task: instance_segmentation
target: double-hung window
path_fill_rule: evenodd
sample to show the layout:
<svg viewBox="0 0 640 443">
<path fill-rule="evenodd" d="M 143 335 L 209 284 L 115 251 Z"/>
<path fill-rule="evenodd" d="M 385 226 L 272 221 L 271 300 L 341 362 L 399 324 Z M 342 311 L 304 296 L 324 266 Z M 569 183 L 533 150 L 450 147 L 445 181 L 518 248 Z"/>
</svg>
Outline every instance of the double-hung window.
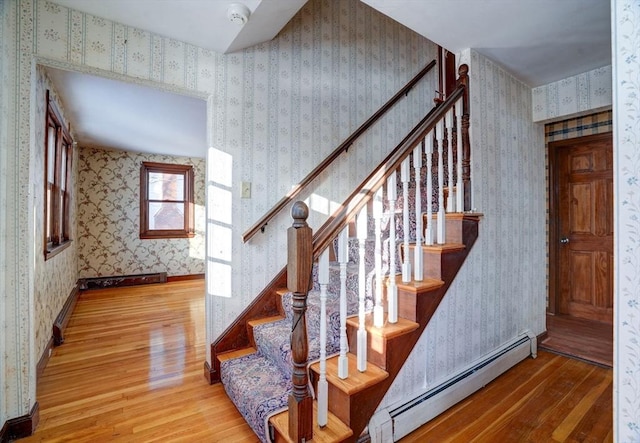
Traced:
<svg viewBox="0 0 640 443">
<path fill-rule="evenodd" d="M 194 176 L 193 167 L 189 165 L 182 165 L 147 162 L 143 162 L 141 167 L 140 186 L 141 203 L 140 210 L 140 239 L 167 238 L 190 238 L 194 236 L 194 193 L 193 188 Z"/>
<path fill-rule="evenodd" d="M 45 197 L 44 218 L 45 246 L 44 251 L 45 259 L 49 259 L 67 247 L 71 242 L 70 233 L 71 175 L 71 168 L 73 153 L 73 141 L 68 129 L 64 124 L 60 113 L 47 90 L 46 96 L 47 106 L 45 141 Z"/>
</svg>

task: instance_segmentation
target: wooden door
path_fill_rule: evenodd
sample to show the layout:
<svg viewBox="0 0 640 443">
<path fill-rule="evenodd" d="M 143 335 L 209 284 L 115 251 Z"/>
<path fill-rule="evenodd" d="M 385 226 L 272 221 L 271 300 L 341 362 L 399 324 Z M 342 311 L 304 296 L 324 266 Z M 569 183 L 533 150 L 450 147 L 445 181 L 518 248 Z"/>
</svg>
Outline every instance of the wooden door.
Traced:
<svg viewBox="0 0 640 443">
<path fill-rule="evenodd" d="M 557 219 L 556 242 L 557 272 L 556 276 L 558 293 L 557 302 L 557 313 L 608 323 L 613 323 L 613 177 L 612 138 L 610 134 L 580 138 L 556 146 L 557 196 Z"/>
</svg>

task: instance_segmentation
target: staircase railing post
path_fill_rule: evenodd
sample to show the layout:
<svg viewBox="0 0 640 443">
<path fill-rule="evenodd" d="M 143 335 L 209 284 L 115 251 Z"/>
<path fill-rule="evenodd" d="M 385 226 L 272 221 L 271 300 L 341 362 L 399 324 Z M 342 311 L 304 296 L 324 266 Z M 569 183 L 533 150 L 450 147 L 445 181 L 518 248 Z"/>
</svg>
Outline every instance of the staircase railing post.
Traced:
<svg viewBox="0 0 640 443">
<path fill-rule="evenodd" d="M 295 442 L 310 441 L 313 436 L 313 407 L 312 398 L 308 389 L 308 379 L 306 367 L 308 356 L 308 341 L 305 315 L 307 297 L 312 281 L 311 277 L 313 260 L 312 231 L 306 222 L 309 212 L 308 207 L 302 202 L 298 201 L 292 206 L 291 213 L 294 223 L 287 231 L 288 239 L 287 286 L 293 294 L 293 316 L 291 336 L 291 346 L 293 365 L 293 371 L 292 378 L 293 388 L 288 400 L 289 420 L 289 437 Z"/>
<path fill-rule="evenodd" d="M 464 201 L 464 211 L 472 211 L 470 157 L 470 146 L 469 129 L 470 123 L 469 88 L 468 65 L 462 63 L 458 70 L 459 77 L 457 83 L 465 86 L 463 97 L 462 128 L 462 141 L 463 147 L 462 166 Z"/>
</svg>

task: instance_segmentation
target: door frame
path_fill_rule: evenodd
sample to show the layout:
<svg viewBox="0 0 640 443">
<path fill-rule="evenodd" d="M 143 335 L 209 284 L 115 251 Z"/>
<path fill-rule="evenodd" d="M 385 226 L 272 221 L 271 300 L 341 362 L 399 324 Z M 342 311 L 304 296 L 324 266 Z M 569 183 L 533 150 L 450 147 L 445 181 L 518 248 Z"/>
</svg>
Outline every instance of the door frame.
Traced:
<svg viewBox="0 0 640 443">
<path fill-rule="evenodd" d="M 558 267 L 560 248 L 558 247 L 560 238 L 559 225 L 559 210 L 558 206 L 559 198 L 558 153 L 560 149 L 582 142 L 602 141 L 612 139 L 612 131 L 549 142 L 547 145 L 548 167 L 548 228 L 548 265 L 549 279 L 547 313 L 554 315 L 558 313 L 559 309 L 559 284 Z"/>
</svg>

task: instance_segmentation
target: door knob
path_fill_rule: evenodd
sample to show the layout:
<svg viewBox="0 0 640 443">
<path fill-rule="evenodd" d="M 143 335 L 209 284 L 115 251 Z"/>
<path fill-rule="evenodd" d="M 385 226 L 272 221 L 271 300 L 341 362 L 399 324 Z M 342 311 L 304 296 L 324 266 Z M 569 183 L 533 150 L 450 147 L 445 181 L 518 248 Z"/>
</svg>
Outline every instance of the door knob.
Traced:
<svg viewBox="0 0 640 443">
<path fill-rule="evenodd" d="M 568 244 L 569 242 L 569 238 L 565 237 L 563 237 L 560 239 L 560 243 L 563 244 Z"/>
</svg>

